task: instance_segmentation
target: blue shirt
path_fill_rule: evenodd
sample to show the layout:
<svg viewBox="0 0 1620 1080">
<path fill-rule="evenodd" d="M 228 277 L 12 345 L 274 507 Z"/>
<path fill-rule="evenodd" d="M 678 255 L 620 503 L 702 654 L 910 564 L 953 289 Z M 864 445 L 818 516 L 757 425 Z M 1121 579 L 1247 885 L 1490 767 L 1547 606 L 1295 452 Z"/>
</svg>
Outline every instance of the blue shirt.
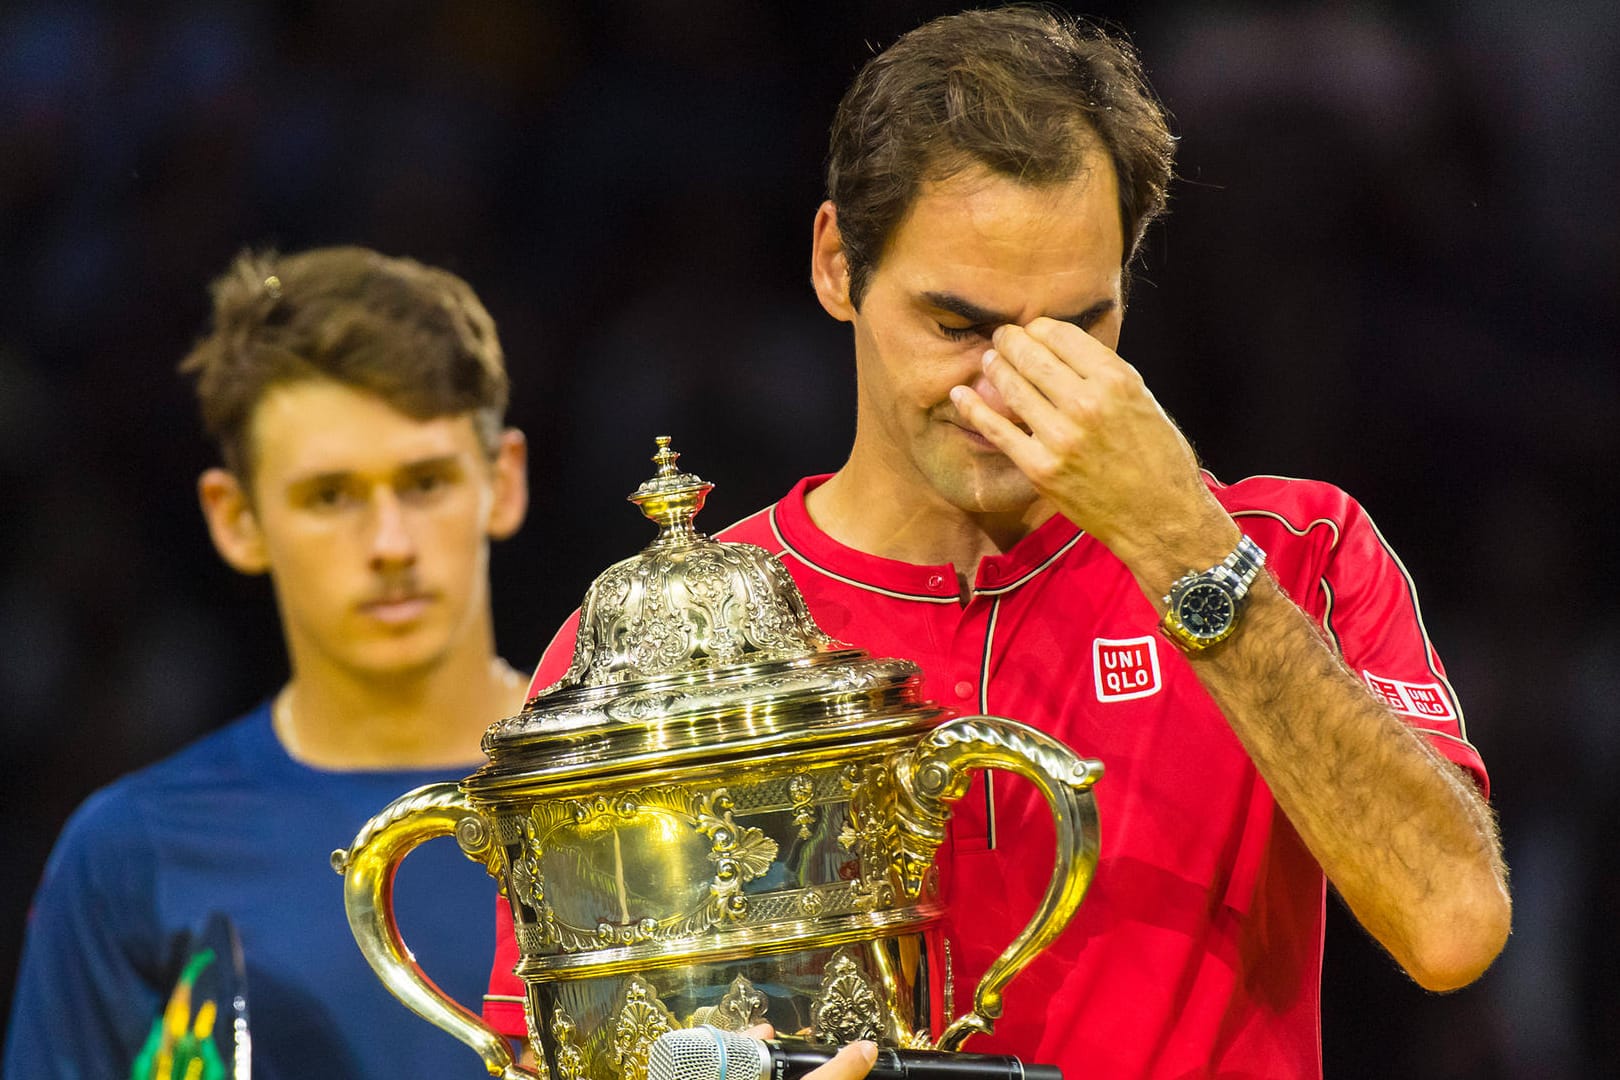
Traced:
<svg viewBox="0 0 1620 1080">
<path fill-rule="evenodd" d="M 53 850 L 31 911 L 4 1057 L 5 1080 L 119 1080 L 126 1077 L 178 974 L 188 936 L 216 910 L 230 917 L 240 934 L 245 961 L 253 1080 L 423 1076 L 452 1080 L 487 1076 L 476 1053 L 411 1013 L 391 996 L 367 965 L 348 928 L 340 878 L 329 866 L 330 852 L 348 846 L 361 826 L 395 797 L 423 784 L 461 778 L 469 769 L 329 773 L 292 760 L 272 732 L 268 702 L 220 731 L 95 793 L 73 814 Z M 454 998 L 476 1010 L 488 975 L 495 883 L 447 838 L 428 843 L 405 860 L 396 879 L 395 910 L 404 939 L 429 977 Z"/>
</svg>

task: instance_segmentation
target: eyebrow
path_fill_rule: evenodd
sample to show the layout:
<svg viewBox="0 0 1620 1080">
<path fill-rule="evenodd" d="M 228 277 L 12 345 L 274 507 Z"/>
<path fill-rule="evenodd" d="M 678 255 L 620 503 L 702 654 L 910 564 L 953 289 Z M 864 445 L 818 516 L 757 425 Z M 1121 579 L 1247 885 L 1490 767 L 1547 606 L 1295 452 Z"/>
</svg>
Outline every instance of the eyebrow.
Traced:
<svg viewBox="0 0 1620 1080">
<path fill-rule="evenodd" d="M 395 470 L 396 474 L 410 474 L 456 467 L 461 463 L 457 454 L 447 454 L 417 460 L 403 464 Z M 321 472 L 293 478 L 290 482 L 290 486 L 296 486 L 336 481 L 343 482 L 356 474 L 351 470 L 338 470 L 334 471 Z"/>
<path fill-rule="evenodd" d="M 422 459 L 408 463 L 400 467 L 399 471 L 410 473 L 457 467 L 462 463 L 458 454 L 447 454 L 434 457 Z"/>
<path fill-rule="evenodd" d="M 975 325 L 1000 325 L 1016 322 L 1013 316 L 981 307 L 952 293 L 930 291 L 922 294 L 922 299 L 933 307 L 956 315 Z M 1080 313 L 1064 316 L 1049 316 L 1059 321 L 1068 322 L 1082 327 L 1113 310 L 1118 304 L 1113 298 L 1098 301 Z"/>
</svg>

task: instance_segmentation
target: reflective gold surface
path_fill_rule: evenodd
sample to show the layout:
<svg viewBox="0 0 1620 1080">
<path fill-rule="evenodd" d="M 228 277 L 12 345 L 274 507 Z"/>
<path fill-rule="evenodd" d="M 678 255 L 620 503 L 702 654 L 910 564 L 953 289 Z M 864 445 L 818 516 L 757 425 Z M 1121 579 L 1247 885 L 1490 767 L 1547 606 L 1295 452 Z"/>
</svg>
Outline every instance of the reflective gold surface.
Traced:
<svg viewBox="0 0 1620 1080">
<path fill-rule="evenodd" d="M 815 624 L 785 567 L 759 547 L 711 542 L 692 526 L 710 484 L 678 471 L 667 439 L 660 438 L 657 475 L 631 496 L 660 530 L 645 551 L 604 571 L 585 596 L 574 660 L 565 676 L 485 734 L 486 765 L 459 786 L 422 789 L 393 803 L 335 857 L 357 941 L 385 984 L 412 1009 L 477 1050 L 493 1075 L 522 1076 L 483 1022 L 445 998 L 417 971 L 393 923 L 386 883 L 407 851 L 430 836 L 451 834 L 500 881 L 513 915 L 531 1032 L 542 1076 L 643 1079 L 650 1042 L 669 1028 L 705 1022 L 736 1029 L 760 1020 L 833 1043 L 867 1036 L 892 1045 L 958 1048 L 969 1035 L 993 1028 L 1006 983 L 1061 931 L 1084 897 L 1099 855 L 1092 786 L 1102 768 L 1034 729 L 995 716 L 953 719 L 921 696 L 921 674 L 909 660 L 880 659 L 830 640 Z M 1048 891 L 1034 916 L 975 987 L 971 1011 L 953 1019 L 948 961 L 936 931 L 944 912 L 933 860 L 951 809 L 978 769 L 1010 770 L 1031 780 L 1052 806 L 1058 853 Z"/>
</svg>

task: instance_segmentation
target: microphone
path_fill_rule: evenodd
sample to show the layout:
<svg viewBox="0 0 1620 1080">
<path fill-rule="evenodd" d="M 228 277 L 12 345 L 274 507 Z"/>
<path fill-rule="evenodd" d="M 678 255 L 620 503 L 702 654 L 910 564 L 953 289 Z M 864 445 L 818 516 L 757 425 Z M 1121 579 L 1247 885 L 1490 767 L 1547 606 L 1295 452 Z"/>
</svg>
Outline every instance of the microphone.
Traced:
<svg viewBox="0 0 1620 1080">
<path fill-rule="evenodd" d="M 839 1048 L 786 1040 L 763 1040 L 709 1026 L 672 1030 L 658 1037 L 650 1047 L 646 1080 L 797 1080 L 832 1058 Z M 920 1050 L 901 1050 L 879 1047 L 876 1061 L 868 1075 L 871 1080 L 1062 1080 L 1062 1070 L 1052 1065 L 1026 1065 L 1017 1057 Z"/>
</svg>

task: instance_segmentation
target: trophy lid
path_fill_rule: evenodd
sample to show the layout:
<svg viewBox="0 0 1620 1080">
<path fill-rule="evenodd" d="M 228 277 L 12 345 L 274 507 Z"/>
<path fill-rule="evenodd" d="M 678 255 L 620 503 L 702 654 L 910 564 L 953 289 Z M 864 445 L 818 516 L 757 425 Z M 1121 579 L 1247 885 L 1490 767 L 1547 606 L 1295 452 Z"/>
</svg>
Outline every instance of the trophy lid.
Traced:
<svg viewBox="0 0 1620 1080">
<path fill-rule="evenodd" d="M 942 711 L 921 700 L 921 672 L 910 660 L 872 658 L 865 651 L 834 641 L 816 624 L 789 572 L 775 556 L 758 545 L 713 541 L 692 524 L 713 484 L 678 469 L 669 436 L 658 436 L 655 475 L 628 497 L 660 530 L 643 551 L 610 567 L 591 584 L 579 611 L 573 663 L 556 683 L 531 697 L 520 714 L 490 726 L 482 742 L 490 761 L 466 783 L 490 795 L 511 781 L 524 783 L 716 759 L 775 749 L 832 746 L 856 737 L 911 734 L 934 725 Z"/>
</svg>

